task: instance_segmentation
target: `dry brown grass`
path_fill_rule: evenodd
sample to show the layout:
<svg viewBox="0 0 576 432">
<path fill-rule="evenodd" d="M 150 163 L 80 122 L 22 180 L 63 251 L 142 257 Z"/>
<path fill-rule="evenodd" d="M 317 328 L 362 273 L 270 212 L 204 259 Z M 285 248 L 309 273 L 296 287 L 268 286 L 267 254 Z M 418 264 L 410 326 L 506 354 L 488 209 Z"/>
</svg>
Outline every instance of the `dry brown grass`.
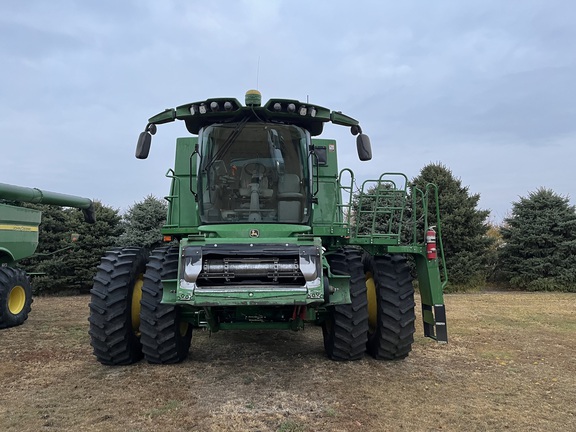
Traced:
<svg viewBox="0 0 576 432">
<path fill-rule="evenodd" d="M 207 332 L 195 332 L 191 357 L 183 364 L 172 366 L 152 366 L 143 362 L 129 367 L 103 367 L 92 356 L 87 333 L 88 297 L 36 298 L 29 320 L 23 326 L 0 331 L 0 429 L 4 431 L 157 431 L 187 430 L 194 431 L 350 431 L 354 430 L 475 431 L 515 430 L 522 431 L 576 431 L 576 294 L 485 293 L 447 295 L 450 344 L 440 345 L 423 338 L 420 326 L 413 351 L 406 361 L 387 363 L 368 359 L 353 363 L 334 363 L 323 357 L 321 330 L 311 326 L 301 333 L 283 332 L 224 332 L 211 335 Z"/>
</svg>

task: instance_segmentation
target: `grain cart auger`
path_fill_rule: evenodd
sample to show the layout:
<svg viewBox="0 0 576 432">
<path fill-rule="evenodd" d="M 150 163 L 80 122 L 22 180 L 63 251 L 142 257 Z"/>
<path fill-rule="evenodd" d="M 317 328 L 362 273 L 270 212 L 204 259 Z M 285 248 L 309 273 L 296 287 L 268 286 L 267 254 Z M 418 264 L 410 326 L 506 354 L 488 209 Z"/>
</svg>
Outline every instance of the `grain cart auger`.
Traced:
<svg viewBox="0 0 576 432">
<path fill-rule="evenodd" d="M 41 211 L 0 203 L 0 328 L 16 326 L 22 324 L 27 318 L 31 308 L 32 298 L 32 289 L 29 278 L 23 270 L 12 267 L 18 260 L 32 256 L 38 244 L 38 227 L 41 221 Z M 86 222 L 95 223 L 93 204 L 90 199 L 69 195 L 0 183 L 0 199 L 9 201 L 33 203 L 39 203 L 78 208 L 83 211 Z"/>
<path fill-rule="evenodd" d="M 322 325 L 326 355 L 333 360 L 359 360 L 366 351 L 378 359 L 400 359 L 407 356 L 413 342 L 415 307 L 411 271 L 405 256 L 413 255 L 418 276 L 423 312 L 425 335 L 443 342 L 447 340 L 443 295 L 446 274 L 440 271 L 443 253 L 437 253 L 434 226 L 440 231 L 436 189 L 432 184 L 422 191 L 408 191 L 408 179 L 402 174 L 384 174 L 377 179 L 364 182 L 359 194 L 353 194 L 354 177 L 351 169 L 338 170 L 335 140 L 311 138 L 320 135 L 326 122 L 350 127 L 356 137 L 359 159 L 371 160 L 370 142 L 355 119 L 314 104 L 285 99 L 273 99 L 262 105 L 259 91 L 248 91 L 244 105 L 234 98 L 216 98 L 186 104 L 151 117 L 137 142 L 136 157 L 145 160 L 158 125 L 181 119 L 192 136 L 177 139 L 175 166 L 166 172 L 171 181 L 167 221 L 163 228 L 164 239 L 173 243 L 149 253 L 137 247 L 109 251 L 102 259 L 92 291 L 90 322 L 91 341 L 96 358 L 103 364 L 129 364 L 144 356 L 150 363 L 173 363 L 182 361 L 188 354 L 193 328 L 207 327 L 213 332 L 231 329 L 302 329 L 305 322 Z"/>
</svg>

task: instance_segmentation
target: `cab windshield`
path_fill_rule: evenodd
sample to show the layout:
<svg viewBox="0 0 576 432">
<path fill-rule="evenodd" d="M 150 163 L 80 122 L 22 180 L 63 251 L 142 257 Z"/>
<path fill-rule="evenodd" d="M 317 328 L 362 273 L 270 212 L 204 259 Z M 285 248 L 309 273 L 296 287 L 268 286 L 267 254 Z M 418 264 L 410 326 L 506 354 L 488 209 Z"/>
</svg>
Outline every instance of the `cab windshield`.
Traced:
<svg viewBox="0 0 576 432">
<path fill-rule="evenodd" d="M 199 183 L 199 193 L 200 215 L 203 223 L 238 223 L 247 222 L 306 223 L 310 215 L 308 195 L 309 185 L 308 164 L 306 151 L 309 138 L 306 132 L 298 126 L 264 123 L 241 122 L 229 124 L 217 124 L 204 128 L 200 136 L 202 157 L 198 179 Z"/>
</svg>

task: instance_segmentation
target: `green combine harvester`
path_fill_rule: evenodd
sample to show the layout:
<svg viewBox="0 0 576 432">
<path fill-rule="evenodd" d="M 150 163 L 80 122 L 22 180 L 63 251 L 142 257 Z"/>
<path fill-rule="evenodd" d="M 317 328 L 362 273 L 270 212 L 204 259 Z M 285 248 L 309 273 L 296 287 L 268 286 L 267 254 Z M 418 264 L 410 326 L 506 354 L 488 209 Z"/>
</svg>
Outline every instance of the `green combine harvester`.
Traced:
<svg viewBox="0 0 576 432">
<path fill-rule="evenodd" d="M 176 139 L 175 166 L 166 172 L 171 181 L 167 219 L 162 231 L 167 245 L 151 252 L 135 247 L 109 250 L 100 262 L 91 293 L 90 334 L 95 356 L 104 365 L 125 365 L 145 357 L 149 363 L 178 363 L 188 356 L 193 328 L 207 328 L 213 333 L 221 330 L 302 329 L 306 323 L 322 325 L 325 353 L 332 360 L 358 360 L 367 352 L 377 359 L 404 359 L 411 350 L 415 328 L 415 305 L 411 269 L 405 256 L 414 257 L 422 305 L 425 336 L 444 342 L 448 341 L 442 288 L 446 282 L 441 242 L 436 240 L 435 226 L 439 232 L 438 193 L 433 184 L 422 190 L 409 190 L 409 182 L 402 173 L 382 174 L 378 179 L 365 181 L 356 195 L 354 174 L 348 168 L 338 170 L 336 141 L 318 138 L 327 122 L 349 127 L 356 138 L 359 159 L 371 160 L 371 143 L 355 119 L 320 106 L 289 99 L 272 99 L 262 105 L 260 92 L 248 91 L 244 106 L 234 98 L 215 98 L 182 105 L 153 116 L 138 139 L 136 158 L 146 159 L 158 125 L 181 119 L 192 136 Z"/>
<path fill-rule="evenodd" d="M 32 297 L 32 289 L 29 278 L 24 271 L 13 267 L 16 262 L 33 255 L 38 245 L 39 225 L 41 221 L 41 211 L 0 203 L 0 328 L 10 327 L 20 325 L 26 320 L 31 309 Z M 91 200 L 87 198 L 41 190 L 36 188 L 29 188 L 0 183 L 0 199 L 11 202 L 20 202 L 48 204 L 82 209 L 86 222 L 95 223 L 93 204 Z"/>
</svg>

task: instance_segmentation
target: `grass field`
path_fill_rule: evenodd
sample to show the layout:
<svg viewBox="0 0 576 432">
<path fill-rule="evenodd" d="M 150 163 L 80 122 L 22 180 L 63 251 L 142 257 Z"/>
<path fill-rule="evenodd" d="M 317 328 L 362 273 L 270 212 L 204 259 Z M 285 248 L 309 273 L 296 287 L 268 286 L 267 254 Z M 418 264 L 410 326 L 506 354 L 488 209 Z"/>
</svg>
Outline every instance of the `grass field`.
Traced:
<svg viewBox="0 0 576 432">
<path fill-rule="evenodd" d="M 153 366 L 143 362 L 127 367 L 104 367 L 92 357 L 88 334 L 88 297 L 35 298 L 30 319 L 22 326 L 0 331 L 0 431 L 284 431 L 416 431 L 576 431 L 576 294 L 492 293 L 446 295 L 450 344 L 443 345 L 424 339 L 419 324 L 413 350 L 408 359 L 398 362 L 380 362 L 369 358 L 353 363 L 333 363 L 324 357 L 321 330 L 310 326 L 303 332 L 226 332 L 211 334 L 201 331 L 194 333 L 191 355 L 183 364 L 172 366 Z"/>
</svg>

